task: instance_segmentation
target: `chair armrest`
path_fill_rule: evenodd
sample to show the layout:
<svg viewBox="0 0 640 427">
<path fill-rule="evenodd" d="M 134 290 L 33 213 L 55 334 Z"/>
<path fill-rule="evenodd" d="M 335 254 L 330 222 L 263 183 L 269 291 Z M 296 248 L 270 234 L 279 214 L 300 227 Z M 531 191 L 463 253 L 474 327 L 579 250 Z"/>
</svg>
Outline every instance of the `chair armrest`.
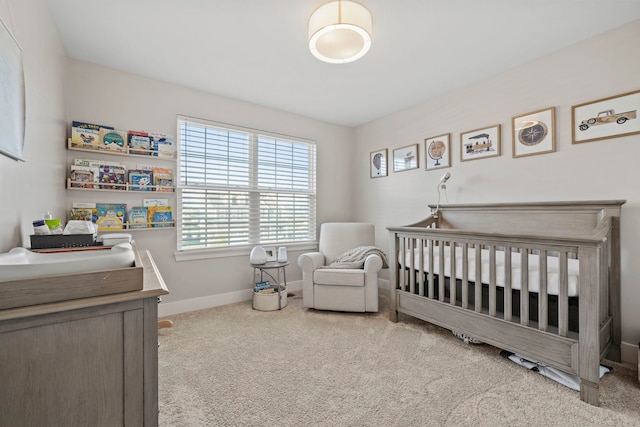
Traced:
<svg viewBox="0 0 640 427">
<path fill-rule="evenodd" d="M 302 254 L 298 258 L 298 264 L 302 271 L 308 273 L 312 272 L 325 264 L 325 258 L 323 254 L 319 252 L 311 252 Z"/>
<path fill-rule="evenodd" d="M 365 274 L 378 273 L 382 269 L 383 263 L 382 258 L 377 254 L 369 254 L 365 260 L 364 266 Z"/>
</svg>

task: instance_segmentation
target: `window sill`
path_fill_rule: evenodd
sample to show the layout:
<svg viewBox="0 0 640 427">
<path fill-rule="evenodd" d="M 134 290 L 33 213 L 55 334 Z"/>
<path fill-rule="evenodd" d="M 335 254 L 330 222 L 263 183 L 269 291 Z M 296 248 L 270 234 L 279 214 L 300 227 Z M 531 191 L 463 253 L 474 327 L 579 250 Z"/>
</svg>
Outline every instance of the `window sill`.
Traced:
<svg viewBox="0 0 640 427">
<path fill-rule="evenodd" d="M 176 262 L 219 258 L 242 257 L 248 258 L 251 251 L 252 247 L 242 247 L 238 248 L 233 248 L 196 250 L 174 251 L 174 257 Z M 302 251 L 317 250 L 318 246 L 318 242 L 307 242 L 303 243 L 295 243 L 276 245 L 278 244 L 266 244 L 261 246 L 286 247 L 288 252 Z"/>
</svg>

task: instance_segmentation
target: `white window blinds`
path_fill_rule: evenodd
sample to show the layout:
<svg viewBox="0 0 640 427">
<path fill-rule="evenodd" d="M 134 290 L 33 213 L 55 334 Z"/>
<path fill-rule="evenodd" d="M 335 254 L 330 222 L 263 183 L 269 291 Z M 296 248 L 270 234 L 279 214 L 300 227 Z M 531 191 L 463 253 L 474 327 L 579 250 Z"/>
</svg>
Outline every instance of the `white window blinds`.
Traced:
<svg viewBox="0 0 640 427">
<path fill-rule="evenodd" d="M 179 149 L 178 204 L 178 250 L 250 246 L 261 244 L 281 244 L 289 242 L 310 242 L 315 240 L 316 184 L 316 169 L 315 144 L 309 141 L 180 116 L 178 120 Z"/>
</svg>

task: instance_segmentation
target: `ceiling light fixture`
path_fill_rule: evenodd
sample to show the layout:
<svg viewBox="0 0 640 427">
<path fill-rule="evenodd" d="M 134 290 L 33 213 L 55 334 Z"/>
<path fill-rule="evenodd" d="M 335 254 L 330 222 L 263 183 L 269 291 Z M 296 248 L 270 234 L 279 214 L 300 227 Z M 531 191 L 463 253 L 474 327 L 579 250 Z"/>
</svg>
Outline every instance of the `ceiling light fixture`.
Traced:
<svg viewBox="0 0 640 427">
<path fill-rule="evenodd" d="M 371 34 L 372 22 L 371 15 L 365 7 L 355 2 L 338 0 L 330 2 L 321 6 L 311 15 L 308 26 L 309 48 L 312 54 L 317 58 L 325 62 L 338 64 L 352 62 L 362 57 L 369 51 L 371 44 Z"/>
</svg>

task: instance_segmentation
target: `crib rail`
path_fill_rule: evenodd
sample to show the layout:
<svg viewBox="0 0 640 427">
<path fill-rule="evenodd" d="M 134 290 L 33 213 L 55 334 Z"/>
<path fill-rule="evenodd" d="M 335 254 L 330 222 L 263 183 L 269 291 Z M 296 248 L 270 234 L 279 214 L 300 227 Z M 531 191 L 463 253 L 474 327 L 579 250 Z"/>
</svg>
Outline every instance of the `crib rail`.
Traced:
<svg viewBox="0 0 640 427">
<path fill-rule="evenodd" d="M 395 261 L 391 267 L 392 289 L 454 306 L 461 310 L 468 310 L 564 337 L 577 339 L 580 329 L 580 317 L 584 315 L 592 326 L 599 327 L 610 319 L 608 278 L 606 269 L 611 255 L 607 244 L 611 226 L 610 218 L 605 218 L 590 236 L 564 238 L 527 235 L 504 235 L 435 228 L 435 221 L 422 222 L 420 226 L 390 228 L 392 247 L 390 254 L 395 254 Z M 590 307 L 598 306 L 597 315 L 581 313 L 578 302 L 581 297 L 596 301 Z M 510 274 L 513 262 L 518 264 L 517 278 Z M 535 273 L 531 273 L 529 264 L 532 259 L 537 262 Z M 580 268 L 570 276 L 570 263 Z M 554 280 L 550 289 L 549 276 Z M 458 256 L 438 256 L 446 253 Z M 571 280 L 574 289 L 570 290 Z"/>
</svg>

